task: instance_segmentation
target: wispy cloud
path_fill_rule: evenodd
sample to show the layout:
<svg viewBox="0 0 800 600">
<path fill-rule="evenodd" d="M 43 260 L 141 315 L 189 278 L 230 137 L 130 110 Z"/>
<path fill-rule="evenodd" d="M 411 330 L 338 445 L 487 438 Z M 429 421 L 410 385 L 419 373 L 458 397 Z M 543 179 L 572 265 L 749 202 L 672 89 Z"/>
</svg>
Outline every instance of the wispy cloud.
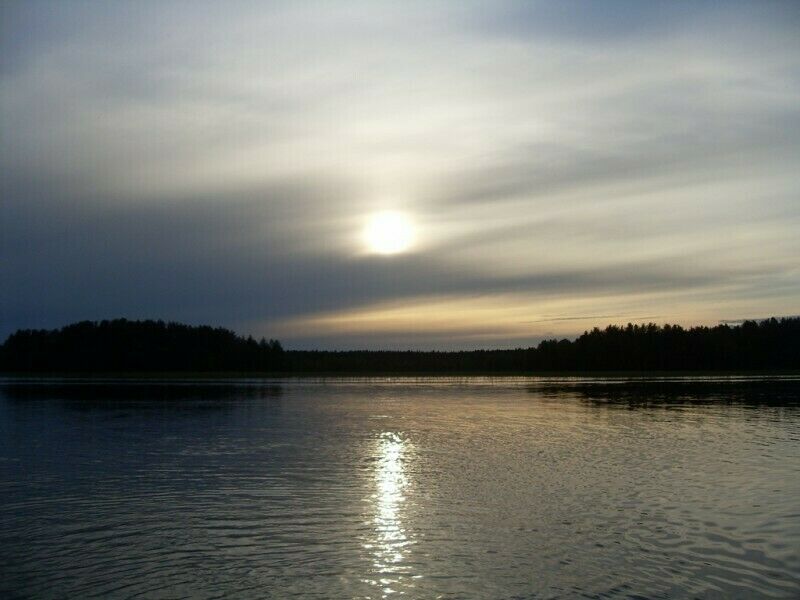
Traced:
<svg viewBox="0 0 800 600">
<path fill-rule="evenodd" d="M 800 158 L 800 15 L 795 2 L 772 2 L 755 9 L 749 2 L 643 3 L 622 0 L 593 6 L 569 2 L 429 3 L 191 3 L 3 3 L 0 7 L 0 193 L 0 335 L 22 326 L 51 326 L 79 318 L 150 316 L 223 324 L 268 335 L 278 330 L 288 344 L 453 345 L 499 344 L 655 313 L 671 320 L 717 322 L 723 314 L 784 314 L 794 311 L 800 297 L 798 165 Z M 362 253 L 360 230 L 368 213 L 389 208 L 408 211 L 419 228 L 417 245 L 410 254 L 379 258 Z M 444 326 L 431 311 L 451 309 L 469 304 L 468 316 Z"/>
</svg>

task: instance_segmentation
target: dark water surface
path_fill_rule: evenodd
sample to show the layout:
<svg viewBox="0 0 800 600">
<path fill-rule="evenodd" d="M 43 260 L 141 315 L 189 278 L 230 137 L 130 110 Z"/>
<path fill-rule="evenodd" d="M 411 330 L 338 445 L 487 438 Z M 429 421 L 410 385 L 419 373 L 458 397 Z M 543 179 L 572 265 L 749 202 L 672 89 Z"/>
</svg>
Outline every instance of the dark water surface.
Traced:
<svg viewBox="0 0 800 600">
<path fill-rule="evenodd" d="M 800 379 L 627 380 L 490 379 L 275 381 L 152 383 L 0 382 L 0 596 L 46 598 L 630 598 L 800 598 Z"/>
</svg>

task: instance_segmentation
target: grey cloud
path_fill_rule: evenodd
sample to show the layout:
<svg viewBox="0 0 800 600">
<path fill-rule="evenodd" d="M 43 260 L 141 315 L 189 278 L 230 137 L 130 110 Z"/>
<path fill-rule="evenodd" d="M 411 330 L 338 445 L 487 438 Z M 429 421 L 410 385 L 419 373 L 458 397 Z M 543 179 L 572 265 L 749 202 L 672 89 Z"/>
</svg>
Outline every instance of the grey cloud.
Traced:
<svg viewBox="0 0 800 600">
<path fill-rule="evenodd" d="M 796 164 L 800 155 L 800 82 L 797 3 L 772 3 L 756 10 L 746 3 L 644 3 L 630 1 L 603 3 L 257 3 L 1 3 L 0 8 L 0 194 L 0 336 L 21 326 L 55 326 L 78 318 L 157 317 L 232 325 L 266 323 L 322 312 L 353 310 L 388 300 L 518 293 L 541 299 L 650 292 L 665 297 L 678 292 L 711 306 L 733 300 L 748 304 L 730 310 L 767 312 L 799 297 L 800 278 L 792 260 L 800 248 L 789 236 L 799 219 Z M 360 216 L 395 202 L 429 226 L 416 252 L 388 259 L 358 255 L 353 250 Z M 447 338 L 473 344 L 496 342 L 478 325 Z M 664 312 L 668 299 L 632 311 Z M 433 335 L 414 338 L 426 344 L 447 343 Z M 329 344 L 358 340 L 343 333 Z M 388 343 L 417 345 L 401 335 Z"/>
<path fill-rule="evenodd" d="M 572 316 L 565 316 L 529 321 L 531 323 L 539 323 L 567 321 L 597 320 L 602 319 L 626 319 L 630 321 L 636 321 L 648 319 L 657 319 L 661 317 L 658 315 L 634 316 L 623 314 L 608 314 L 604 315 Z"/>
<path fill-rule="evenodd" d="M 83 318 L 111 317 L 115 315 L 160 317 L 233 324 L 364 306 L 384 300 L 439 295 L 523 292 L 543 297 L 685 289 L 707 289 L 755 278 L 766 279 L 772 274 L 733 269 L 707 269 L 673 259 L 636 260 L 606 268 L 561 269 L 517 276 L 494 276 L 468 269 L 454 269 L 431 255 L 411 255 L 390 259 L 312 254 L 291 251 L 281 229 L 292 220 L 271 213 L 268 204 L 230 200 L 195 204 L 189 212 L 181 202 L 158 207 L 65 205 L 40 201 L 5 207 L 2 254 L 6 266 L 3 302 L 6 326 L 33 326 L 46 314 L 48 324 Z M 313 197 L 314 189 L 303 192 Z"/>
<path fill-rule="evenodd" d="M 744 168 L 751 174 L 788 152 L 795 154 L 798 150 L 797 137 L 800 133 L 800 116 L 793 113 L 787 118 L 774 120 L 783 124 L 781 131 L 740 131 L 734 140 L 725 141 L 726 132 L 699 131 L 689 135 L 647 140 L 624 146 L 613 146 L 600 151 L 552 145 L 516 148 L 505 156 L 465 166 L 463 172 L 451 174 L 442 184 L 442 189 L 431 198 L 438 203 L 502 202 L 553 198 L 557 194 L 585 192 L 588 200 L 598 186 L 618 184 L 649 183 L 652 189 L 667 186 L 679 187 L 689 182 L 715 181 L 723 177 L 742 177 L 739 169 Z M 767 143 L 769 148 L 762 150 Z"/>
<path fill-rule="evenodd" d="M 760 3 L 757 10 L 752 10 L 752 4 L 743 0 L 731 0 L 722 4 L 714 0 L 661 1 L 641 2 L 637 0 L 616 0 L 586 3 L 579 0 L 563 0 L 559 2 L 533 2 L 522 0 L 508 0 L 494 3 L 492 8 L 468 16 L 468 22 L 480 31 L 500 36 L 535 37 L 559 41 L 566 39 L 583 43 L 627 43 L 633 38 L 650 38 L 677 33 L 698 20 L 703 21 L 711 17 L 745 12 L 751 19 L 761 17 L 795 24 L 800 21 L 800 10 L 792 0 L 783 0 Z"/>
</svg>

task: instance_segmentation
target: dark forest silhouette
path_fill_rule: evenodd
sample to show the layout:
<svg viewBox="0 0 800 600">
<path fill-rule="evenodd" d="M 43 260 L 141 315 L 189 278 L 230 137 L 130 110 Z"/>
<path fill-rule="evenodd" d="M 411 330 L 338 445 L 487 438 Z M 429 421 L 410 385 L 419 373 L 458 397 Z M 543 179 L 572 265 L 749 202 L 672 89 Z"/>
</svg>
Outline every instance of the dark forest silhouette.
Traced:
<svg viewBox="0 0 800 600">
<path fill-rule="evenodd" d="M 279 342 L 275 340 L 244 338 L 226 329 L 149 320 L 139 321 L 119 319 L 99 322 L 83 321 L 55 330 L 20 330 L 8 337 L 0 351 L 0 369 L 7 371 L 63 371 L 67 372 L 88 371 L 105 372 L 124 371 L 270 371 L 282 369 L 284 352 Z"/>
<path fill-rule="evenodd" d="M 131 321 L 124 319 L 96 322 L 84 321 L 56 330 L 20 330 L 9 336 L 0 349 L 0 370 L 7 372 L 158 372 L 329 373 L 529 373 L 563 371 L 630 371 L 789 370 L 800 369 L 800 317 L 744 322 L 737 326 L 693 327 L 687 329 L 677 325 L 614 325 L 585 332 L 575 340 L 545 340 L 535 347 L 505 350 L 445 351 L 285 351 L 278 341 L 242 337 L 227 329 L 151 321 Z"/>
</svg>

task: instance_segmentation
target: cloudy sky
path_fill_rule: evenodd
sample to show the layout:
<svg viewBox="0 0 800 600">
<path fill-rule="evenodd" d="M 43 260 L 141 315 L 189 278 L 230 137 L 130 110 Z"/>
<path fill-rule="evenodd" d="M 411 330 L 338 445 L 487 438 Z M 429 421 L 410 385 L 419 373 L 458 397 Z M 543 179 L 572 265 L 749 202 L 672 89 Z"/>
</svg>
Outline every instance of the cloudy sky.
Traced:
<svg viewBox="0 0 800 600">
<path fill-rule="evenodd" d="M 56 327 L 79 319 L 156 318 L 227 326 L 243 333 L 279 337 L 289 348 L 398 348 L 517 347 L 615 322 L 706 323 L 800 312 L 800 2 L 570 2 L 212 2 L 76 2 L 2 1 L 0 13 L 0 338 L 20 327 Z M 369 230 L 375 216 L 385 210 L 406 230 L 394 253 L 384 253 L 370 239 L 398 232 Z"/>
</svg>

